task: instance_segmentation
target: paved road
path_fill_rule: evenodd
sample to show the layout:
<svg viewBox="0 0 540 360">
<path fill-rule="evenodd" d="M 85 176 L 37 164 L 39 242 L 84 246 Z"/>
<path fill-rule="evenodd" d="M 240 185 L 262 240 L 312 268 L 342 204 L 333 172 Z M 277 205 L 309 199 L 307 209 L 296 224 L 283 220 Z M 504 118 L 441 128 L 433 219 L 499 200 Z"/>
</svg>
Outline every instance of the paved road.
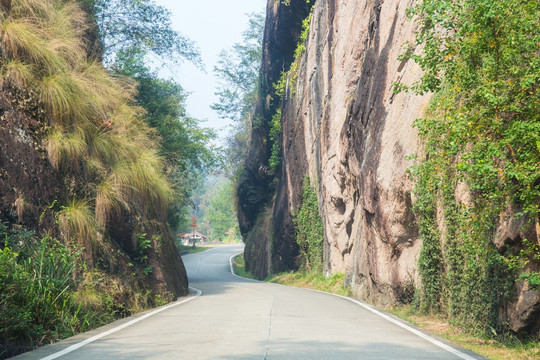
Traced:
<svg viewBox="0 0 540 360">
<path fill-rule="evenodd" d="M 185 256 L 184 260 L 193 291 L 192 296 L 154 311 L 117 322 L 94 331 L 80 335 L 17 357 L 17 359 L 160 359 L 346 359 L 401 359 L 428 360 L 480 359 L 484 358 L 442 340 L 433 338 L 363 303 L 323 293 L 242 279 L 230 274 L 229 258 L 242 250 L 241 245 L 213 249 L 203 253 Z"/>
</svg>

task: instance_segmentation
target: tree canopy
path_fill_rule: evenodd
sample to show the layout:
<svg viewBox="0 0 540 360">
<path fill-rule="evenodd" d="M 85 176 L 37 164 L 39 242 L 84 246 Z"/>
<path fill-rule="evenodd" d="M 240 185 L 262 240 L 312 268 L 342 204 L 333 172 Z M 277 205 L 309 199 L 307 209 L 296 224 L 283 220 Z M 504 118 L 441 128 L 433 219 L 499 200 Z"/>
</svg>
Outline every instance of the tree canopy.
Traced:
<svg viewBox="0 0 540 360">
<path fill-rule="evenodd" d="M 103 46 L 104 58 L 107 62 L 120 52 L 134 47 L 140 49 L 146 54 L 154 54 L 159 61 L 166 60 L 176 62 L 183 60 L 189 60 L 197 63 L 200 59 L 198 47 L 192 41 L 172 29 L 169 10 L 156 4 L 153 0 L 79 0 L 89 5 L 97 27 L 98 38 Z"/>
<path fill-rule="evenodd" d="M 265 19 L 263 14 L 252 13 L 250 17 L 248 27 L 243 33 L 243 42 L 234 44 L 231 48 L 222 51 L 217 66 L 213 69 L 220 81 L 220 86 L 216 91 L 219 101 L 211 106 L 221 118 L 233 120 L 232 130 L 228 142 L 227 157 L 233 171 L 238 168 L 243 161 L 248 141 L 255 101 L 258 91 L 258 83 L 262 52 L 262 41 Z"/>
</svg>

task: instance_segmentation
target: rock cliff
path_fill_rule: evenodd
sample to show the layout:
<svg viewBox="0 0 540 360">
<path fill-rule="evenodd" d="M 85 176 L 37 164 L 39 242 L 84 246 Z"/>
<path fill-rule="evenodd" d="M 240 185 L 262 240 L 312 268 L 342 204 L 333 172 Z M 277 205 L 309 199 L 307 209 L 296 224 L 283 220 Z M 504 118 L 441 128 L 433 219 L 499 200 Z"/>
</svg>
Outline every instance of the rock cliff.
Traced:
<svg viewBox="0 0 540 360">
<path fill-rule="evenodd" d="M 412 126 L 415 119 L 421 117 L 430 99 L 429 95 L 419 96 L 408 93 L 393 94 L 392 84 L 398 81 L 409 85 L 420 79 L 421 71 L 414 62 L 397 60 L 405 43 L 414 40 L 416 27 L 407 17 L 405 10 L 415 2 L 409 0 L 393 1 L 373 0 L 361 1 L 320 0 L 315 2 L 305 49 L 298 61 L 297 80 L 289 75 L 281 105 L 275 102 L 275 93 L 268 85 L 278 81 L 277 68 L 288 70 L 294 46 L 286 46 L 281 43 L 299 41 L 300 23 L 288 21 L 286 13 L 306 2 L 292 0 L 289 7 L 275 0 L 269 0 L 261 77 L 265 85 L 255 116 L 268 124 L 271 113 L 280 105 L 282 110 L 282 163 L 279 173 L 269 174 L 266 166 L 269 154 L 267 133 L 262 127 L 254 128 L 245 173 L 239 188 L 239 217 L 246 242 L 246 263 L 251 271 L 262 279 L 270 272 L 294 269 L 298 250 L 294 236 L 293 215 L 300 203 L 304 178 L 307 173 L 316 185 L 325 234 L 324 251 L 324 267 L 327 274 L 342 272 L 355 297 L 383 306 L 412 301 L 413 290 L 420 282 L 417 265 L 421 244 L 412 205 L 414 201 L 412 191 L 414 184 L 406 170 L 413 164 L 406 155 L 418 153 L 421 147 L 416 129 Z M 515 331 L 538 326 L 540 296 L 538 292 L 527 289 L 512 306 L 518 307 L 508 315 Z M 257 203 L 247 201 L 247 188 L 252 189 L 251 198 L 258 198 Z M 275 195 L 271 197 L 263 195 L 270 191 Z M 272 175 L 279 180 L 272 185 Z"/>
<path fill-rule="evenodd" d="M 39 235 L 46 234 L 61 237 L 55 214 L 60 209 L 60 205 L 67 202 L 70 187 L 77 183 L 77 178 L 57 170 L 49 163 L 44 141 L 48 126 L 37 104 L 30 95 L 11 87 L 4 85 L 0 91 L 0 221 L 34 231 Z M 118 290 L 114 297 L 128 307 L 141 305 L 133 295 L 149 288 L 157 294 L 180 296 L 187 292 L 187 276 L 181 259 L 171 237 L 167 235 L 160 239 L 160 244 L 151 244 L 155 251 L 149 252 L 149 263 L 153 269 L 149 277 L 133 277 L 129 259 L 122 253 L 134 253 L 132 244 L 135 240 L 135 221 L 127 215 L 110 224 L 111 228 L 110 237 L 105 238 L 96 251 L 86 258 L 88 265 L 93 266 L 99 263 L 99 268 L 118 281 Z M 158 230 L 163 234 L 170 233 L 167 228 Z"/>
<path fill-rule="evenodd" d="M 97 269 L 110 277 L 117 284 L 110 289 L 118 303 L 124 307 L 137 309 L 149 305 L 155 305 L 156 299 L 170 299 L 187 293 L 187 276 L 164 216 L 154 209 L 161 206 L 152 202 L 151 196 L 119 206 L 120 201 L 112 199 L 121 191 L 117 188 L 97 200 L 101 178 L 114 161 L 111 152 L 122 153 L 117 142 L 109 154 L 96 155 L 106 147 L 104 139 L 112 133 L 112 121 L 107 125 L 103 119 L 119 109 L 120 105 L 104 106 L 103 98 L 120 98 L 129 92 L 127 88 L 122 88 L 91 54 L 96 50 L 88 44 L 93 40 L 89 18 L 74 2 L 7 2 L 1 3 L 3 27 L 0 43 L 0 222 L 14 227 L 32 230 L 39 236 L 52 236 L 81 248 L 89 269 Z M 144 146 L 146 126 L 135 127 L 135 118 L 124 123 L 125 128 L 124 138 L 141 142 L 138 147 Z M 136 233 L 147 233 L 149 245 L 141 250 Z M 90 92 L 111 91 L 116 89 L 115 95 L 89 96 Z M 98 211 L 98 204 L 103 198 L 108 205 L 107 211 Z M 43 28 L 54 20 L 65 28 Z M 71 200 L 77 198 L 79 206 L 66 210 Z M 5 29 L 9 24 L 16 29 L 10 32 Z M 133 296 L 142 294 L 144 301 Z M 136 138 L 128 138 L 133 134 L 141 134 Z M 113 144 L 112 135 L 106 140 Z M 75 140 L 76 130 L 80 137 Z"/>
</svg>

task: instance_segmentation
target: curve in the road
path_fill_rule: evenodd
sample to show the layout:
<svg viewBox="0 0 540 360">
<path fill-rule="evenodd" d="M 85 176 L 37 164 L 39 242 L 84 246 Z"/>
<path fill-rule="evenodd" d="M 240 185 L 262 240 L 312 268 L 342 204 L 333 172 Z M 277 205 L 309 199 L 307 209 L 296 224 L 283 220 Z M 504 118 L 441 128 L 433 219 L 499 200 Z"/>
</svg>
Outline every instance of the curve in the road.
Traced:
<svg viewBox="0 0 540 360">
<path fill-rule="evenodd" d="M 19 360 L 51 359 L 82 360 L 111 359 L 196 359 L 251 360 L 270 359 L 277 360 L 378 359 L 469 360 L 485 358 L 415 327 L 361 301 L 339 295 L 247 279 L 233 273 L 232 258 L 240 253 L 242 246 L 230 246 L 183 257 L 189 275 L 191 288 L 195 295 L 146 313 L 111 324 L 99 329 L 20 355 Z"/>
</svg>

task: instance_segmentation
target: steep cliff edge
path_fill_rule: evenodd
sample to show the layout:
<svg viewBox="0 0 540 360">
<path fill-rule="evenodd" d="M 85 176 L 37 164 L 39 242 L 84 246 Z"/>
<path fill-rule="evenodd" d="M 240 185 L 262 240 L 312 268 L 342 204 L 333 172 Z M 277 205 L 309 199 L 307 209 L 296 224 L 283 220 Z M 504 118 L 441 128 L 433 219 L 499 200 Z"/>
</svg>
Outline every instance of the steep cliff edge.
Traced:
<svg viewBox="0 0 540 360">
<path fill-rule="evenodd" d="M 346 285 L 351 287 L 354 296 L 384 306 L 412 301 L 414 289 L 420 286 L 418 260 L 422 245 L 413 206 L 415 200 L 413 193 L 414 183 L 407 171 L 413 164 L 406 155 L 421 153 L 421 144 L 413 122 L 422 116 L 430 100 L 430 95 L 419 96 L 408 93 L 393 94 L 392 86 L 396 81 L 410 86 L 421 78 L 421 71 L 413 61 L 397 60 L 406 42 L 414 42 L 416 27 L 407 17 L 406 10 L 413 5 L 414 1 L 382 1 L 348 2 L 326 0 L 315 2 L 304 53 L 298 58 L 296 74 L 289 74 L 281 105 L 270 102 L 271 106 L 259 107 L 255 116 L 273 112 L 280 105 L 282 114 L 282 162 L 280 171 L 275 174 L 265 172 L 269 155 L 268 147 L 254 156 L 255 149 L 268 143 L 267 132 L 254 129 L 246 171 L 265 175 L 267 180 L 253 195 L 265 198 L 249 212 L 241 191 L 250 183 L 245 176 L 240 185 L 240 218 L 246 242 L 246 264 L 258 277 L 263 278 L 270 272 L 296 268 L 295 259 L 298 255 L 293 218 L 300 204 L 304 178 L 307 173 L 316 185 L 324 228 L 324 268 L 326 273 L 345 272 Z M 513 331 L 534 331 L 539 328 L 540 294 L 522 282 L 517 283 L 511 303 L 498 309 L 500 317 L 509 322 Z M 269 0 L 265 39 L 265 59 L 272 59 L 272 33 L 278 34 L 298 27 L 280 19 L 287 6 L 276 1 Z M 519 224 L 500 221 L 497 232 L 509 239 L 523 238 L 528 233 L 535 240 L 538 236 L 532 228 L 521 229 Z M 277 82 L 275 70 L 266 60 L 262 68 L 262 78 L 269 84 Z M 272 175 L 279 179 L 272 197 L 266 195 L 271 188 Z M 258 223 L 245 221 L 247 213 L 259 216 Z M 463 197 L 467 191 L 456 189 L 456 197 Z M 438 225 L 443 231 L 445 226 L 442 214 Z M 275 100 L 275 94 L 263 91 Z M 296 42 L 294 35 L 286 41 Z M 291 6 L 304 2 L 291 1 Z"/>
<path fill-rule="evenodd" d="M 91 26 L 89 19 L 76 2 L 50 1 L 37 2 L 9 1 L 1 4 L 2 26 L 0 35 L 0 222 L 33 231 L 40 237 L 47 235 L 56 237 L 72 248 L 82 249 L 89 270 L 99 271 L 115 283 L 110 289 L 115 304 L 126 309 L 139 309 L 156 303 L 156 299 L 171 299 L 187 293 L 187 278 L 183 264 L 166 224 L 166 219 L 160 210 L 167 202 L 158 203 L 151 188 L 141 189 L 150 182 L 163 180 L 161 162 L 142 163 L 144 154 L 148 160 L 156 154 L 156 144 L 151 141 L 149 129 L 139 121 L 140 109 L 134 107 L 127 81 L 123 84 L 106 71 L 97 59 L 89 55 L 89 30 Z M 127 166 L 146 166 L 147 172 L 140 177 L 142 187 L 138 191 L 131 183 L 122 185 L 121 170 L 133 180 L 135 172 Z M 143 232 L 150 243 L 143 249 L 137 242 Z M 122 143 L 122 139 L 130 141 L 134 146 Z"/>
<path fill-rule="evenodd" d="M 411 4 L 406 2 L 390 3 L 377 2 L 349 4 L 317 3 L 312 18 L 311 31 L 297 81 L 296 95 L 285 102 L 283 174 L 280 183 L 287 195 L 285 222 L 290 222 L 291 214 L 298 205 L 299 194 L 304 174 L 297 171 L 303 168 L 317 181 L 325 231 L 325 267 L 328 272 L 346 272 L 348 280 L 356 296 L 384 305 L 395 302 L 399 287 L 416 280 L 414 268 L 419 249 L 411 204 L 412 184 L 405 171 L 411 164 L 404 160 L 405 156 L 415 152 L 418 140 L 411 124 L 421 114 L 429 99 L 406 94 L 393 95 L 391 85 L 398 80 L 408 83 L 416 82 L 419 71 L 412 62 L 402 63 L 396 60 L 402 49 L 402 44 L 414 37 L 414 27 L 406 19 L 405 10 Z M 296 156 L 304 152 L 307 156 L 303 159 Z M 303 140 L 293 139 L 303 133 Z"/>
</svg>

